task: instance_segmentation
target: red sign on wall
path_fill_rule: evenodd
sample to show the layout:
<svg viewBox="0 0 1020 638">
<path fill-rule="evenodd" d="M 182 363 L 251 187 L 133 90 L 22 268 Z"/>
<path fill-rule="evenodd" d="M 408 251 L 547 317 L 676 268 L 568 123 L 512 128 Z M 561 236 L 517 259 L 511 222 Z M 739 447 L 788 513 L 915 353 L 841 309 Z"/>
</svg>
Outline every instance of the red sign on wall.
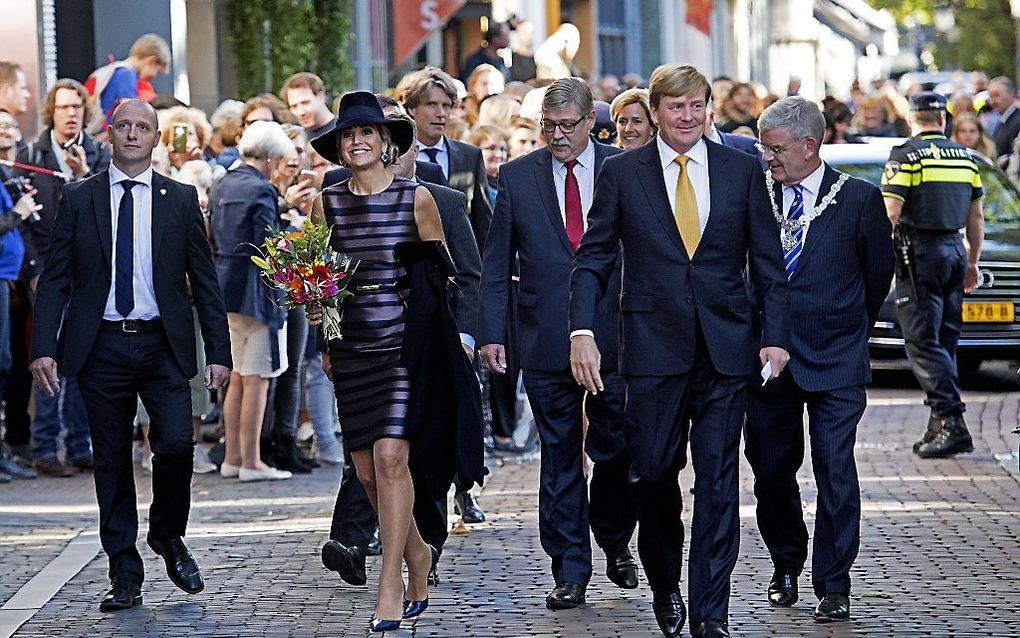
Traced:
<svg viewBox="0 0 1020 638">
<path fill-rule="evenodd" d="M 713 7 L 712 0 L 687 0 L 687 12 L 686 23 L 707 35 L 711 35 L 711 15 Z"/>
<path fill-rule="evenodd" d="M 417 51 L 431 33 L 444 25 L 448 18 L 463 6 L 467 0 L 393 0 L 393 29 L 394 33 L 393 54 L 393 66 L 398 66 Z"/>
</svg>

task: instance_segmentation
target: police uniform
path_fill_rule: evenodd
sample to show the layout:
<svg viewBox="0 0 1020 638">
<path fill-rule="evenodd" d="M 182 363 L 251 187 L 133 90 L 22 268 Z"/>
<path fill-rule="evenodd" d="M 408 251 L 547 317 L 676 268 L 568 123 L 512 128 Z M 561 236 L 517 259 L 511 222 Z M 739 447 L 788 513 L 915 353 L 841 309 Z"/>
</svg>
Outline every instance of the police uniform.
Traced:
<svg viewBox="0 0 1020 638">
<path fill-rule="evenodd" d="M 903 202 L 899 223 L 912 248 L 913 281 L 901 261 L 897 266 L 896 289 L 897 316 L 905 341 L 905 349 L 915 375 L 926 394 L 926 403 L 932 411 L 926 434 L 913 448 L 922 457 L 944 456 L 973 449 L 970 436 L 962 417 L 966 405 L 961 401 L 956 363 L 956 348 L 962 328 L 962 299 L 967 257 L 960 230 L 966 226 L 972 202 L 984 196 L 978 168 L 966 149 L 937 132 L 923 132 L 892 150 L 881 180 L 883 195 Z M 921 93 L 910 100 L 913 111 L 945 111 L 946 100 L 936 93 Z"/>
</svg>

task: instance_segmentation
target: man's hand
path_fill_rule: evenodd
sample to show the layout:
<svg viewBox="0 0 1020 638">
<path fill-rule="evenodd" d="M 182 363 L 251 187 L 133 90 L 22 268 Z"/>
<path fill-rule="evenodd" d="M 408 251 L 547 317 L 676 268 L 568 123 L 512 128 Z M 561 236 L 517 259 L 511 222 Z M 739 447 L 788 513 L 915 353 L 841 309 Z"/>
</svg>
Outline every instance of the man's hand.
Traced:
<svg viewBox="0 0 1020 638">
<path fill-rule="evenodd" d="M 977 289 L 979 281 L 979 272 L 977 264 L 972 263 L 968 263 L 963 286 L 964 293 L 969 293 L 976 289 Z"/>
<path fill-rule="evenodd" d="M 507 370 L 507 364 L 505 347 L 501 344 L 486 344 L 481 347 L 481 354 L 482 360 L 488 370 L 496 374 L 505 374 Z"/>
<path fill-rule="evenodd" d="M 59 389 L 59 380 L 57 372 L 57 363 L 53 358 L 47 357 L 41 357 L 36 359 L 29 365 L 36 385 L 50 397 L 54 397 Z"/>
<path fill-rule="evenodd" d="M 323 371 L 327 377 L 332 381 L 331 362 L 330 358 L 328 354 L 322 354 L 321 359 L 321 366 Z"/>
<path fill-rule="evenodd" d="M 74 144 L 65 150 L 65 160 L 68 166 L 71 170 L 75 179 L 82 179 L 92 171 L 88 165 L 85 152 L 82 145 Z"/>
<path fill-rule="evenodd" d="M 571 338 L 570 357 L 571 368 L 575 381 L 594 396 L 605 389 L 600 375 L 600 366 L 601 356 L 595 341 L 593 337 L 586 335 L 578 335 Z"/>
<path fill-rule="evenodd" d="M 206 388 L 210 390 L 217 390 L 227 385 L 231 372 L 227 367 L 215 364 L 206 365 L 204 376 L 204 383 Z"/>
<path fill-rule="evenodd" d="M 22 221 L 27 221 L 33 214 L 42 209 L 42 204 L 37 204 L 34 198 L 37 189 L 33 189 L 20 197 L 14 206 L 13 211 L 19 215 Z"/>
<path fill-rule="evenodd" d="M 323 310 L 321 306 L 314 303 L 305 305 L 306 316 L 310 326 L 317 326 L 321 324 L 323 319 Z"/>
<path fill-rule="evenodd" d="M 772 370 L 770 380 L 778 377 L 790 359 L 789 353 L 784 349 L 777 347 L 766 347 L 761 349 L 759 355 L 760 361 L 763 367 L 770 361 L 772 365 Z"/>
<path fill-rule="evenodd" d="M 467 344 L 462 343 L 462 346 L 470 362 L 474 363 L 475 353 L 473 348 Z"/>
</svg>

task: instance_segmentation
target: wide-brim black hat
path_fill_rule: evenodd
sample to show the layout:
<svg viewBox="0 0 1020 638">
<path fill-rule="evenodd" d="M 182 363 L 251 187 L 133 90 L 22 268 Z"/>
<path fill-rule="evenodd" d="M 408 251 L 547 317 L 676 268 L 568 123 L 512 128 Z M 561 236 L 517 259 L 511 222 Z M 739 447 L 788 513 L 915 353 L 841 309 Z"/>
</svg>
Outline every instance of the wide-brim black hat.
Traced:
<svg viewBox="0 0 1020 638">
<path fill-rule="evenodd" d="M 406 153 L 414 143 L 414 131 L 410 121 L 386 118 L 374 94 L 366 91 L 355 91 L 345 94 L 341 99 L 335 124 L 331 129 L 311 140 L 311 145 L 318 154 L 331 163 L 340 165 L 338 146 L 339 134 L 345 129 L 356 126 L 373 125 L 388 127 L 394 142 L 399 147 L 399 155 Z"/>
</svg>

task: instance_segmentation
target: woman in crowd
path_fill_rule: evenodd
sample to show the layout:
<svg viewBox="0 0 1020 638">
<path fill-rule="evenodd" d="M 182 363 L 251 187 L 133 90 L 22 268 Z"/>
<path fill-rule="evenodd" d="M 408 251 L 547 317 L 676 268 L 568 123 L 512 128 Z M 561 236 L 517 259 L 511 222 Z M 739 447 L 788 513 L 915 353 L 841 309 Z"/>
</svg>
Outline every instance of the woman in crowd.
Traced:
<svg viewBox="0 0 1020 638">
<path fill-rule="evenodd" d="M 743 82 L 733 84 L 726 101 L 726 111 L 722 113 L 724 117 L 717 127 L 722 132 L 731 133 L 743 125 L 751 129 L 756 137 L 758 133 L 755 112 L 757 98 L 751 85 Z"/>
<path fill-rule="evenodd" d="M 212 137 L 212 129 L 202 110 L 187 107 L 175 106 L 159 112 L 159 122 L 161 133 L 160 144 L 166 158 L 165 172 L 172 179 L 186 162 L 204 159 L 205 149 Z M 179 147 L 178 130 L 185 130 L 183 147 Z"/>
<path fill-rule="evenodd" d="M 508 137 L 506 131 L 501 127 L 490 125 L 475 126 L 469 135 L 468 142 L 481 149 L 489 188 L 491 204 L 494 208 L 497 190 L 497 180 L 499 168 L 509 160 Z"/>
<path fill-rule="evenodd" d="M 975 150 L 990 158 L 995 158 L 995 145 L 988 136 L 980 119 L 975 113 L 965 111 L 955 116 L 954 120 L 952 140 L 967 148 Z"/>
<path fill-rule="evenodd" d="M 825 117 L 827 136 L 823 143 L 837 144 L 848 143 L 861 143 L 860 137 L 850 131 L 853 114 L 847 104 L 837 100 L 832 100 L 826 105 L 823 113 Z"/>
<path fill-rule="evenodd" d="M 472 71 L 466 83 L 467 97 L 464 102 L 466 110 L 465 118 L 469 126 L 473 126 L 477 122 L 480 107 L 483 101 L 490 96 L 502 94 L 505 84 L 505 79 L 501 72 L 493 66 L 488 64 L 481 64 Z"/>
<path fill-rule="evenodd" d="M 439 554 L 422 540 L 412 515 L 413 489 L 408 463 L 409 455 L 408 401 L 411 393 L 407 369 L 401 365 L 405 318 L 404 304 L 395 286 L 405 272 L 394 254 L 398 242 L 444 240 L 436 204 L 425 188 L 392 174 L 386 169 L 414 145 L 413 125 L 402 119 L 386 119 L 373 94 L 358 90 L 342 97 L 335 129 L 313 140 L 314 149 L 329 161 L 349 168 L 353 176 L 321 193 L 312 218 L 333 226 L 332 248 L 361 261 L 350 287 L 355 296 L 347 301 L 341 320 L 342 339 L 330 342 L 328 359 L 338 401 L 344 445 L 352 454 L 357 473 L 377 513 L 383 552 L 372 631 L 390 631 L 400 627 L 401 620 L 419 616 L 428 605 L 427 574 Z M 321 321 L 321 311 L 309 310 L 309 320 L 315 326 Z M 402 578 L 403 562 L 407 562 L 408 580 L 405 594 Z M 346 552 L 361 553 L 359 546 L 341 546 Z"/>
<path fill-rule="evenodd" d="M 481 104 L 475 126 L 487 125 L 504 126 L 518 116 L 521 108 L 521 98 L 504 93 L 487 97 Z"/>
<path fill-rule="evenodd" d="M 508 142 L 509 160 L 515 159 L 543 146 L 543 141 L 540 135 L 540 128 L 538 122 L 530 118 L 516 117 L 511 122 L 511 129 Z"/>
<path fill-rule="evenodd" d="M 618 95 L 611 104 L 610 115 L 616 126 L 618 134 L 616 145 L 628 151 L 642 147 L 650 141 L 658 131 L 651 120 L 647 89 L 634 88 L 626 90 Z"/>
<path fill-rule="evenodd" d="M 228 315 L 233 363 L 234 367 L 224 400 L 225 456 L 221 469 L 221 476 L 248 481 L 287 479 L 292 473 L 270 467 L 261 460 L 259 439 L 265 412 L 269 379 L 279 376 L 287 367 L 285 312 L 275 304 L 268 289 L 260 279 L 258 268 L 249 260 L 255 248 L 262 245 L 268 228 L 278 228 L 279 219 L 276 189 L 270 179 L 281 162 L 294 153 L 294 146 L 278 123 L 252 122 L 246 128 L 238 145 L 241 163 L 229 171 L 216 185 L 212 198 L 213 207 L 212 228 L 216 254 L 217 273 Z"/>
</svg>

